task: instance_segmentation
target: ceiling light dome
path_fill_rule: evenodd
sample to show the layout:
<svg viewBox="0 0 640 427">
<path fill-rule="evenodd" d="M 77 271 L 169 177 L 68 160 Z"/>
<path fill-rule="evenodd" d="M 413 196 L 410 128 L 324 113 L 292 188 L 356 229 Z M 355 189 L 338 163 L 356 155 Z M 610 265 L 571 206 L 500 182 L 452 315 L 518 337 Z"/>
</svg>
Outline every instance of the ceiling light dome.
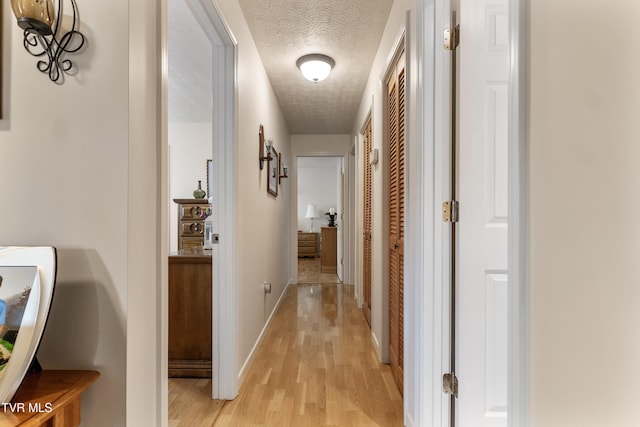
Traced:
<svg viewBox="0 0 640 427">
<path fill-rule="evenodd" d="M 299 58 L 296 63 L 302 74 L 306 79 L 315 83 L 323 80 L 327 78 L 332 69 L 335 65 L 335 61 L 328 56 L 320 54 L 309 54 L 311 55 L 306 55 Z"/>
</svg>

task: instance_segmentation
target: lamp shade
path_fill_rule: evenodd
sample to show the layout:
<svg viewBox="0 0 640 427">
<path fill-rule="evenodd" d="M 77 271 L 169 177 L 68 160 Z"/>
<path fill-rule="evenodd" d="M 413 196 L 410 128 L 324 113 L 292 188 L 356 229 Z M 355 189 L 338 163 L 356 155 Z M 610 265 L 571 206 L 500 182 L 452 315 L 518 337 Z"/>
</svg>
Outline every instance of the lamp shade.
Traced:
<svg viewBox="0 0 640 427">
<path fill-rule="evenodd" d="M 334 60 L 326 55 L 316 54 L 310 54 L 299 58 L 296 63 L 302 74 L 306 79 L 315 82 L 321 81 L 327 78 L 335 64 Z"/>
<path fill-rule="evenodd" d="M 307 211 L 305 217 L 305 218 L 310 219 L 308 218 L 312 219 L 317 217 L 316 210 L 317 212 L 315 205 L 313 204 L 308 204 Z"/>
</svg>

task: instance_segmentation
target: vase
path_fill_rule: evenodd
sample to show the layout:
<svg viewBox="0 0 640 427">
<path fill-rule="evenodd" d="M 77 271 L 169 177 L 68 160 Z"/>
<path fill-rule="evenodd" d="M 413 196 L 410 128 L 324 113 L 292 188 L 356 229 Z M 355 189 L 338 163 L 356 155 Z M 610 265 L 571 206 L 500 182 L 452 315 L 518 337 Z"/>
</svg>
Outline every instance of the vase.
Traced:
<svg viewBox="0 0 640 427">
<path fill-rule="evenodd" d="M 205 198 L 206 194 L 206 193 L 201 187 L 201 182 L 199 179 L 198 183 L 198 187 L 197 189 L 193 191 L 193 197 L 196 199 L 201 199 Z"/>
</svg>

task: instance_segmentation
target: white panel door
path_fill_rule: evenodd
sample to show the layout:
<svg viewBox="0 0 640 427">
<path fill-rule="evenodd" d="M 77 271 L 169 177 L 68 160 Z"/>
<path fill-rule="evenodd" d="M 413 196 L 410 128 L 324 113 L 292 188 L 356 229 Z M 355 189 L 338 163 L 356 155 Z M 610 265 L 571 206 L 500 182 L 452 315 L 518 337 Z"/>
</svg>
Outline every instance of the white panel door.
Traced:
<svg viewBox="0 0 640 427">
<path fill-rule="evenodd" d="M 507 290 L 509 281 L 507 275 L 507 135 L 508 75 L 509 71 L 508 48 L 508 13 L 506 0 L 461 0 L 458 14 L 460 23 L 460 44 L 458 49 L 459 89 L 459 185 L 460 217 L 457 247 L 458 261 L 457 375 L 459 382 L 456 421 L 456 427 L 494 427 L 507 426 Z"/>
</svg>

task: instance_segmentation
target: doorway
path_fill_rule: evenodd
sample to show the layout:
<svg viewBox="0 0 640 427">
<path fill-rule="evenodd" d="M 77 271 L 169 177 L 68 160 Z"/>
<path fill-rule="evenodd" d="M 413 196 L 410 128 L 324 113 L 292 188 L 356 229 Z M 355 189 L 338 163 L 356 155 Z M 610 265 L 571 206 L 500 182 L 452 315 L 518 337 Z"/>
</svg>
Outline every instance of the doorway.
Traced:
<svg viewBox="0 0 640 427">
<path fill-rule="evenodd" d="M 330 156 L 301 156 L 296 158 L 297 184 L 297 227 L 298 283 L 341 283 L 344 278 L 344 235 L 343 228 L 344 202 L 344 157 Z"/>
<path fill-rule="evenodd" d="M 526 203 L 524 129 L 522 124 L 525 77 L 521 74 L 525 44 L 522 35 L 525 19 L 524 9 L 520 0 L 494 4 L 443 0 L 424 5 L 423 30 L 427 36 L 423 51 L 427 85 L 421 99 L 425 109 L 425 122 L 419 125 L 418 132 L 428 144 L 421 153 L 424 169 L 421 184 L 424 190 L 422 202 L 428 206 L 425 219 L 420 220 L 422 241 L 431 242 L 423 248 L 421 273 L 424 283 L 435 283 L 433 290 L 411 289 L 410 301 L 414 324 L 424 326 L 433 339 L 434 349 L 427 351 L 415 348 L 408 353 L 412 365 L 426 361 L 432 372 L 421 374 L 417 402 L 425 402 L 416 415 L 419 424 L 430 422 L 436 426 L 464 425 L 485 425 L 481 420 L 486 414 L 494 416 L 491 425 L 527 426 L 528 422 L 526 347 L 528 336 L 526 312 Z M 472 260 L 468 252 L 454 270 L 448 257 L 452 243 L 448 224 L 443 221 L 443 201 L 450 200 L 451 151 L 448 145 L 453 133 L 459 131 L 462 138 L 465 124 L 451 127 L 451 115 L 459 114 L 469 122 L 469 113 L 484 120 L 474 139 L 479 146 L 471 148 L 474 160 L 482 164 L 482 172 L 474 178 L 455 175 L 459 180 L 459 221 L 476 222 L 473 215 L 480 215 L 483 229 L 506 233 L 506 217 L 508 221 L 506 248 L 508 261 L 496 266 L 489 266 L 491 251 L 476 252 L 472 257 L 486 263 L 480 270 L 486 280 L 466 278 L 483 291 L 476 302 L 466 289 L 454 299 L 481 309 L 484 317 L 474 323 L 485 327 L 475 344 L 467 339 L 473 335 L 450 326 L 451 308 L 446 302 L 452 297 L 450 283 L 453 275 L 462 274 Z M 452 107 L 451 76 L 460 76 L 461 91 L 469 91 L 468 82 L 463 83 L 465 65 L 468 75 L 480 75 L 480 70 L 464 55 L 458 58 L 460 70 L 452 70 L 451 52 L 444 50 L 438 40 L 446 30 L 454 28 L 450 21 L 450 10 L 459 4 L 466 10 L 459 10 L 460 42 L 490 56 L 509 55 L 506 77 L 492 77 L 485 80 L 480 105 L 463 114 L 464 106 Z M 455 359 L 457 366 L 450 364 L 450 346 L 452 342 L 458 346 L 482 355 L 485 380 L 490 373 L 494 384 L 463 384 L 478 369 L 463 359 Z M 481 403 L 482 413 L 468 404 L 443 392 L 443 374 L 453 372 L 465 376 L 459 379 L 459 394 L 465 387 L 465 397 Z M 472 318 L 459 314 L 455 317 L 464 324 L 474 324 Z M 469 150 L 461 138 L 456 150 Z M 490 37 L 480 37 L 473 31 L 487 31 Z M 479 194 L 471 189 L 473 185 L 480 185 Z M 467 408 L 479 415 L 466 416 Z M 502 200 L 488 196 L 501 193 Z M 413 304 L 414 299 L 422 300 L 424 304 Z M 481 209 L 474 208 L 476 201 L 482 205 Z M 458 407 L 450 411 L 452 401 Z M 459 248 L 456 256 L 464 255 Z M 461 166 L 470 163 L 466 158 Z M 494 210 L 490 217 L 487 208 Z"/>
<path fill-rule="evenodd" d="M 183 18 L 193 21 L 177 28 L 177 35 L 168 27 L 168 41 L 184 38 L 182 49 L 197 49 L 198 53 L 190 56 L 205 62 L 195 67 L 180 63 L 185 72 L 190 73 L 193 81 L 189 89 L 200 93 L 195 99 L 199 100 L 188 112 L 187 125 L 182 125 L 176 139 L 191 140 L 197 134 L 200 150 L 189 155 L 204 163 L 202 174 L 210 202 L 219 208 L 212 210 L 210 217 L 218 243 L 211 248 L 212 270 L 211 297 L 212 327 L 212 347 L 211 351 L 212 379 L 211 397 L 215 399 L 232 399 L 237 395 L 238 385 L 234 339 L 236 332 L 235 315 L 237 309 L 234 303 L 235 299 L 234 244 L 234 230 L 235 206 L 232 192 L 235 176 L 235 75 L 236 64 L 235 55 L 236 44 L 215 5 L 206 0 L 186 0 L 187 10 L 181 2 L 169 0 L 167 7 L 169 16 L 182 10 Z M 169 155 L 171 167 L 169 172 L 172 176 L 177 169 L 182 169 L 183 150 L 170 150 Z M 196 113 L 203 120 L 196 126 L 188 122 Z M 169 69 L 169 110 L 171 110 L 171 90 L 173 78 Z M 170 213 L 175 210 L 170 197 L 168 201 Z M 193 68 L 199 68 L 195 77 Z M 180 192 L 189 191 L 181 187 Z M 190 35 L 183 33 L 189 29 Z M 161 333 L 168 334 L 166 328 Z"/>
</svg>

